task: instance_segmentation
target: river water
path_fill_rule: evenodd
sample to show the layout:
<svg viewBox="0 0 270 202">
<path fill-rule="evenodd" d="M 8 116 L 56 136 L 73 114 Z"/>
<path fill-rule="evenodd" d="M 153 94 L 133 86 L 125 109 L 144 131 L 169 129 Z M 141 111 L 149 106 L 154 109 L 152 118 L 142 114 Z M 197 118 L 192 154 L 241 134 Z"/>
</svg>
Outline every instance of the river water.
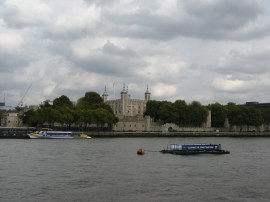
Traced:
<svg viewBox="0 0 270 202">
<path fill-rule="evenodd" d="M 270 201 L 270 138 L 97 138 L 81 140 L 26 140 L 4 139 L 0 140 L 0 201 L 40 202 L 47 201 L 108 201 L 116 202 L 151 201 L 156 202 L 171 201 L 240 201 Z M 156 152 L 165 148 L 168 143 L 221 143 L 224 150 L 230 150 L 231 154 L 221 155 L 214 155 L 208 154 L 189 156 L 172 155 Z M 142 157 L 135 154 L 139 148 L 143 148 L 147 151 Z"/>
</svg>

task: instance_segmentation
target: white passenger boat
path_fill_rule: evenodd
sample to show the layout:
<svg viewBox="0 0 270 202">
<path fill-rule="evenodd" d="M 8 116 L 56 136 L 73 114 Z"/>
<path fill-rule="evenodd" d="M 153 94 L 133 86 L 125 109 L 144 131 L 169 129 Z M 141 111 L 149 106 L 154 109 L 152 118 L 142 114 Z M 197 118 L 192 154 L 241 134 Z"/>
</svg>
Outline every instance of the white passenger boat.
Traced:
<svg viewBox="0 0 270 202">
<path fill-rule="evenodd" d="M 39 130 L 41 131 L 37 131 L 26 135 L 31 139 L 87 139 L 92 138 L 86 134 L 82 133 L 75 133 L 71 131 L 62 131 L 44 130 Z"/>
</svg>

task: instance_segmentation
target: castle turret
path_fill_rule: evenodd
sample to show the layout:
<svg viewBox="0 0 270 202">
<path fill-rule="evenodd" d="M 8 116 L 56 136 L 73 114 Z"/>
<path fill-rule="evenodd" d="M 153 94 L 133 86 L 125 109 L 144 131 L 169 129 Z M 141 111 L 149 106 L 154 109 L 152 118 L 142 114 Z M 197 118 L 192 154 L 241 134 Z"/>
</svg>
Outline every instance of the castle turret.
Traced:
<svg viewBox="0 0 270 202">
<path fill-rule="evenodd" d="M 124 116 L 127 115 L 128 111 L 127 109 L 128 103 L 128 97 L 129 99 L 128 94 L 128 87 L 126 90 L 125 85 L 124 83 L 123 86 L 123 90 L 121 92 L 121 98 L 122 112 Z"/>
<path fill-rule="evenodd" d="M 106 90 L 106 86 L 105 85 L 105 90 L 103 94 L 102 95 L 103 100 L 105 103 L 108 99 L 108 94 Z"/>
<path fill-rule="evenodd" d="M 145 93 L 145 101 L 151 100 L 150 99 L 151 93 L 149 92 L 148 87 L 148 83 L 147 85 L 147 89 Z"/>
</svg>

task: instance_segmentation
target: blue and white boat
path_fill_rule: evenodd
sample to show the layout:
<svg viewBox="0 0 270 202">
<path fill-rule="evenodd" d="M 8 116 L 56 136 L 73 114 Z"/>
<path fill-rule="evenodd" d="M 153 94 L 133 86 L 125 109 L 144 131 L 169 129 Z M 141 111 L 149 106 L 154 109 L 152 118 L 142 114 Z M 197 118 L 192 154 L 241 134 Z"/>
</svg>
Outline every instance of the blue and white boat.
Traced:
<svg viewBox="0 0 270 202">
<path fill-rule="evenodd" d="M 183 145 L 177 144 L 168 144 L 166 149 L 160 151 L 163 153 L 177 154 L 181 155 L 200 154 L 228 154 L 231 152 L 222 149 L 220 144 L 210 144 L 201 143 L 197 144 L 181 144 Z"/>
<path fill-rule="evenodd" d="M 86 134 L 82 133 L 75 133 L 71 131 L 57 131 L 45 129 L 46 130 L 43 130 L 37 131 L 26 135 L 31 139 L 87 139 L 92 138 Z"/>
</svg>

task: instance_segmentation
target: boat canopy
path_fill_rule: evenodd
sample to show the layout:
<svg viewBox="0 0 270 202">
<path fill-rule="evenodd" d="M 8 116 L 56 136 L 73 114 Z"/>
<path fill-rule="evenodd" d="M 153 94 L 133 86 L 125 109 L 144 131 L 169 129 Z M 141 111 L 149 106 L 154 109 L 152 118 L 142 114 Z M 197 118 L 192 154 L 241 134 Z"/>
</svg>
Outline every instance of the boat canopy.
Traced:
<svg viewBox="0 0 270 202">
<path fill-rule="evenodd" d="M 167 147 L 168 150 L 221 150 L 221 145 L 219 144 L 210 144 L 200 143 L 198 144 L 182 144 L 184 145 L 176 144 L 168 144 Z"/>
</svg>

